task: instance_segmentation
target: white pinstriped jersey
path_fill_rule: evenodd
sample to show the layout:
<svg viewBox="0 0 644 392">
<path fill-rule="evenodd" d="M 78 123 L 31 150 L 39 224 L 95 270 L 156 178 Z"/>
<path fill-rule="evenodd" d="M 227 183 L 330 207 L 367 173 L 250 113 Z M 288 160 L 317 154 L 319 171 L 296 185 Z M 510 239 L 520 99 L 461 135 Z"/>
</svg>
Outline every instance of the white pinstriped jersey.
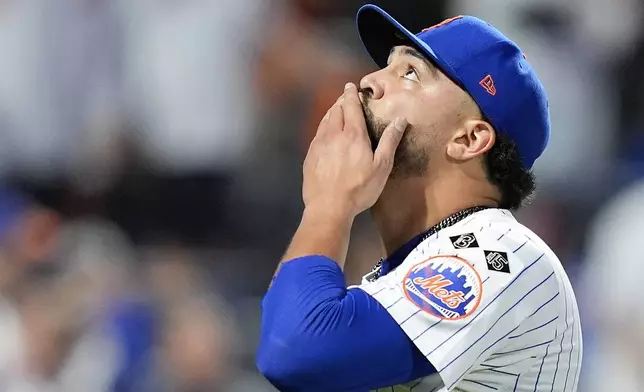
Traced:
<svg viewBox="0 0 644 392">
<path fill-rule="evenodd" d="M 409 337 L 437 370 L 437 374 L 407 384 L 380 390 L 421 392 L 444 391 L 574 392 L 577 388 L 582 354 L 582 338 L 577 304 L 570 282 L 557 257 L 541 239 L 521 224 L 507 210 L 489 209 L 477 213 L 423 241 L 396 269 L 372 282 L 367 281 L 368 274 L 359 287 L 371 295 L 384 306 Z"/>
</svg>

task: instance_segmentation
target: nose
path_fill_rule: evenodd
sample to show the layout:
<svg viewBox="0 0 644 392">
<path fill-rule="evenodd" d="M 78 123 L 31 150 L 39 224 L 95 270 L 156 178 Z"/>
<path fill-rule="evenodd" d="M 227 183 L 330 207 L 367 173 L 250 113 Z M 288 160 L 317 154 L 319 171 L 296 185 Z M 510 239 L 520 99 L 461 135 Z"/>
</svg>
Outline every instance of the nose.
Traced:
<svg viewBox="0 0 644 392">
<path fill-rule="evenodd" d="M 360 89 L 369 95 L 369 99 L 380 99 L 384 94 L 384 86 L 378 77 L 379 71 L 372 73 L 367 75 L 362 78 L 360 82 Z"/>
</svg>

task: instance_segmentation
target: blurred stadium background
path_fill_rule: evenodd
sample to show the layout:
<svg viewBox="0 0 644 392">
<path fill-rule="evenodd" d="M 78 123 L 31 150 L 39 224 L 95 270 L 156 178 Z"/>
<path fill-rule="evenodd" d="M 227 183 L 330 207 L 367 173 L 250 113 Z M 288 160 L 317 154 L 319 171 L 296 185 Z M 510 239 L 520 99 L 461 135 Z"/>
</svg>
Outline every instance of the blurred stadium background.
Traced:
<svg viewBox="0 0 644 392">
<path fill-rule="evenodd" d="M 131 392 L 274 391 L 257 373 L 254 364 L 262 296 L 278 260 L 299 220 L 301 161 L 319 119 L 340 93 L 345 81 L 355 81 L 373 69 L 354 31 L 353 16 L 362 0 L 5 0 L 0 1 L 0 390 L 8 392 Z M 644 391 L 644 314 L 640 289 L 644 267 L 644 4 L 641 0 L 374 0 L 415 31 L 457 14 L 471 14 L 488 20 L 520 44 L 541 77 L 550 95 L 553 125 L 550 147 L 537 164 L 539 195 L 516 216 L 545 239 L 559 255 L 575 286 L 583 318 L 585 352 L 580 391 Z M 379 243 L 367 216 L 359 219 L 352 238 L 348 278 L 353 283 L 379 256 Z"/>
</svg>

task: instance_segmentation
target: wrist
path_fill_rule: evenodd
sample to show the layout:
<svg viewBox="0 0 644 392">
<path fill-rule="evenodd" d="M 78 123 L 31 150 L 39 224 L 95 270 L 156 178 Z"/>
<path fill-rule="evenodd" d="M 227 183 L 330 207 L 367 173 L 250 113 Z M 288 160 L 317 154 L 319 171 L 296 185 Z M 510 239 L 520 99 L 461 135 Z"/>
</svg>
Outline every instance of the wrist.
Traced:
<svg viewBox="0 0 644 392">
<path fill-rule="evenodd" d="M 303 220 L 313 222 L 334 224 L 332 223 L 341 224 L 352 223 L 357 214 L 353 211 L 355 210 L 350 202 L 329 202 L 325 203 L 311 203 L 306 205 L 303 214 Z"/>
<path fill-rule="evenodd" d="M 323 255 L 337 262 L 342 268 L 346 255 L 350 232 L 355 216 L 349 206 L 328 203 L 327 205 L 307 203 L 298 229 L 287 251 L 282 260 L 286 261 L 305 256 L 314 255 Z"/>
</svg>

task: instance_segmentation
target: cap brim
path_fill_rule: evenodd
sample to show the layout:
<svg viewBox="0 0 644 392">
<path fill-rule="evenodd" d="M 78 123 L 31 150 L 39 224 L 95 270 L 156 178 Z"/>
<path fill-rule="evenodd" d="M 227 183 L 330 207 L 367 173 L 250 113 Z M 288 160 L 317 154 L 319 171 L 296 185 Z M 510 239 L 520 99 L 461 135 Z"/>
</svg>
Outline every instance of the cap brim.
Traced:
<svg viewBox="0 0 644 392">
<path fill-rule="evenodd" d="M 392 48 L 403 45 L 410 46 L 421 52 L 445 74 L 457 84 L 462 87 L 462 83 L 447 63 L 442 60 L 429 45 L 420 39 L 391 16 L 379 7 L 371 4 L 368 4 L 361 7 L 357 13 L 356 22 L 359 36 L 366 50 L 378 67 L 383 68 L 387 66 L 387 62 Z"/>
</svg>

